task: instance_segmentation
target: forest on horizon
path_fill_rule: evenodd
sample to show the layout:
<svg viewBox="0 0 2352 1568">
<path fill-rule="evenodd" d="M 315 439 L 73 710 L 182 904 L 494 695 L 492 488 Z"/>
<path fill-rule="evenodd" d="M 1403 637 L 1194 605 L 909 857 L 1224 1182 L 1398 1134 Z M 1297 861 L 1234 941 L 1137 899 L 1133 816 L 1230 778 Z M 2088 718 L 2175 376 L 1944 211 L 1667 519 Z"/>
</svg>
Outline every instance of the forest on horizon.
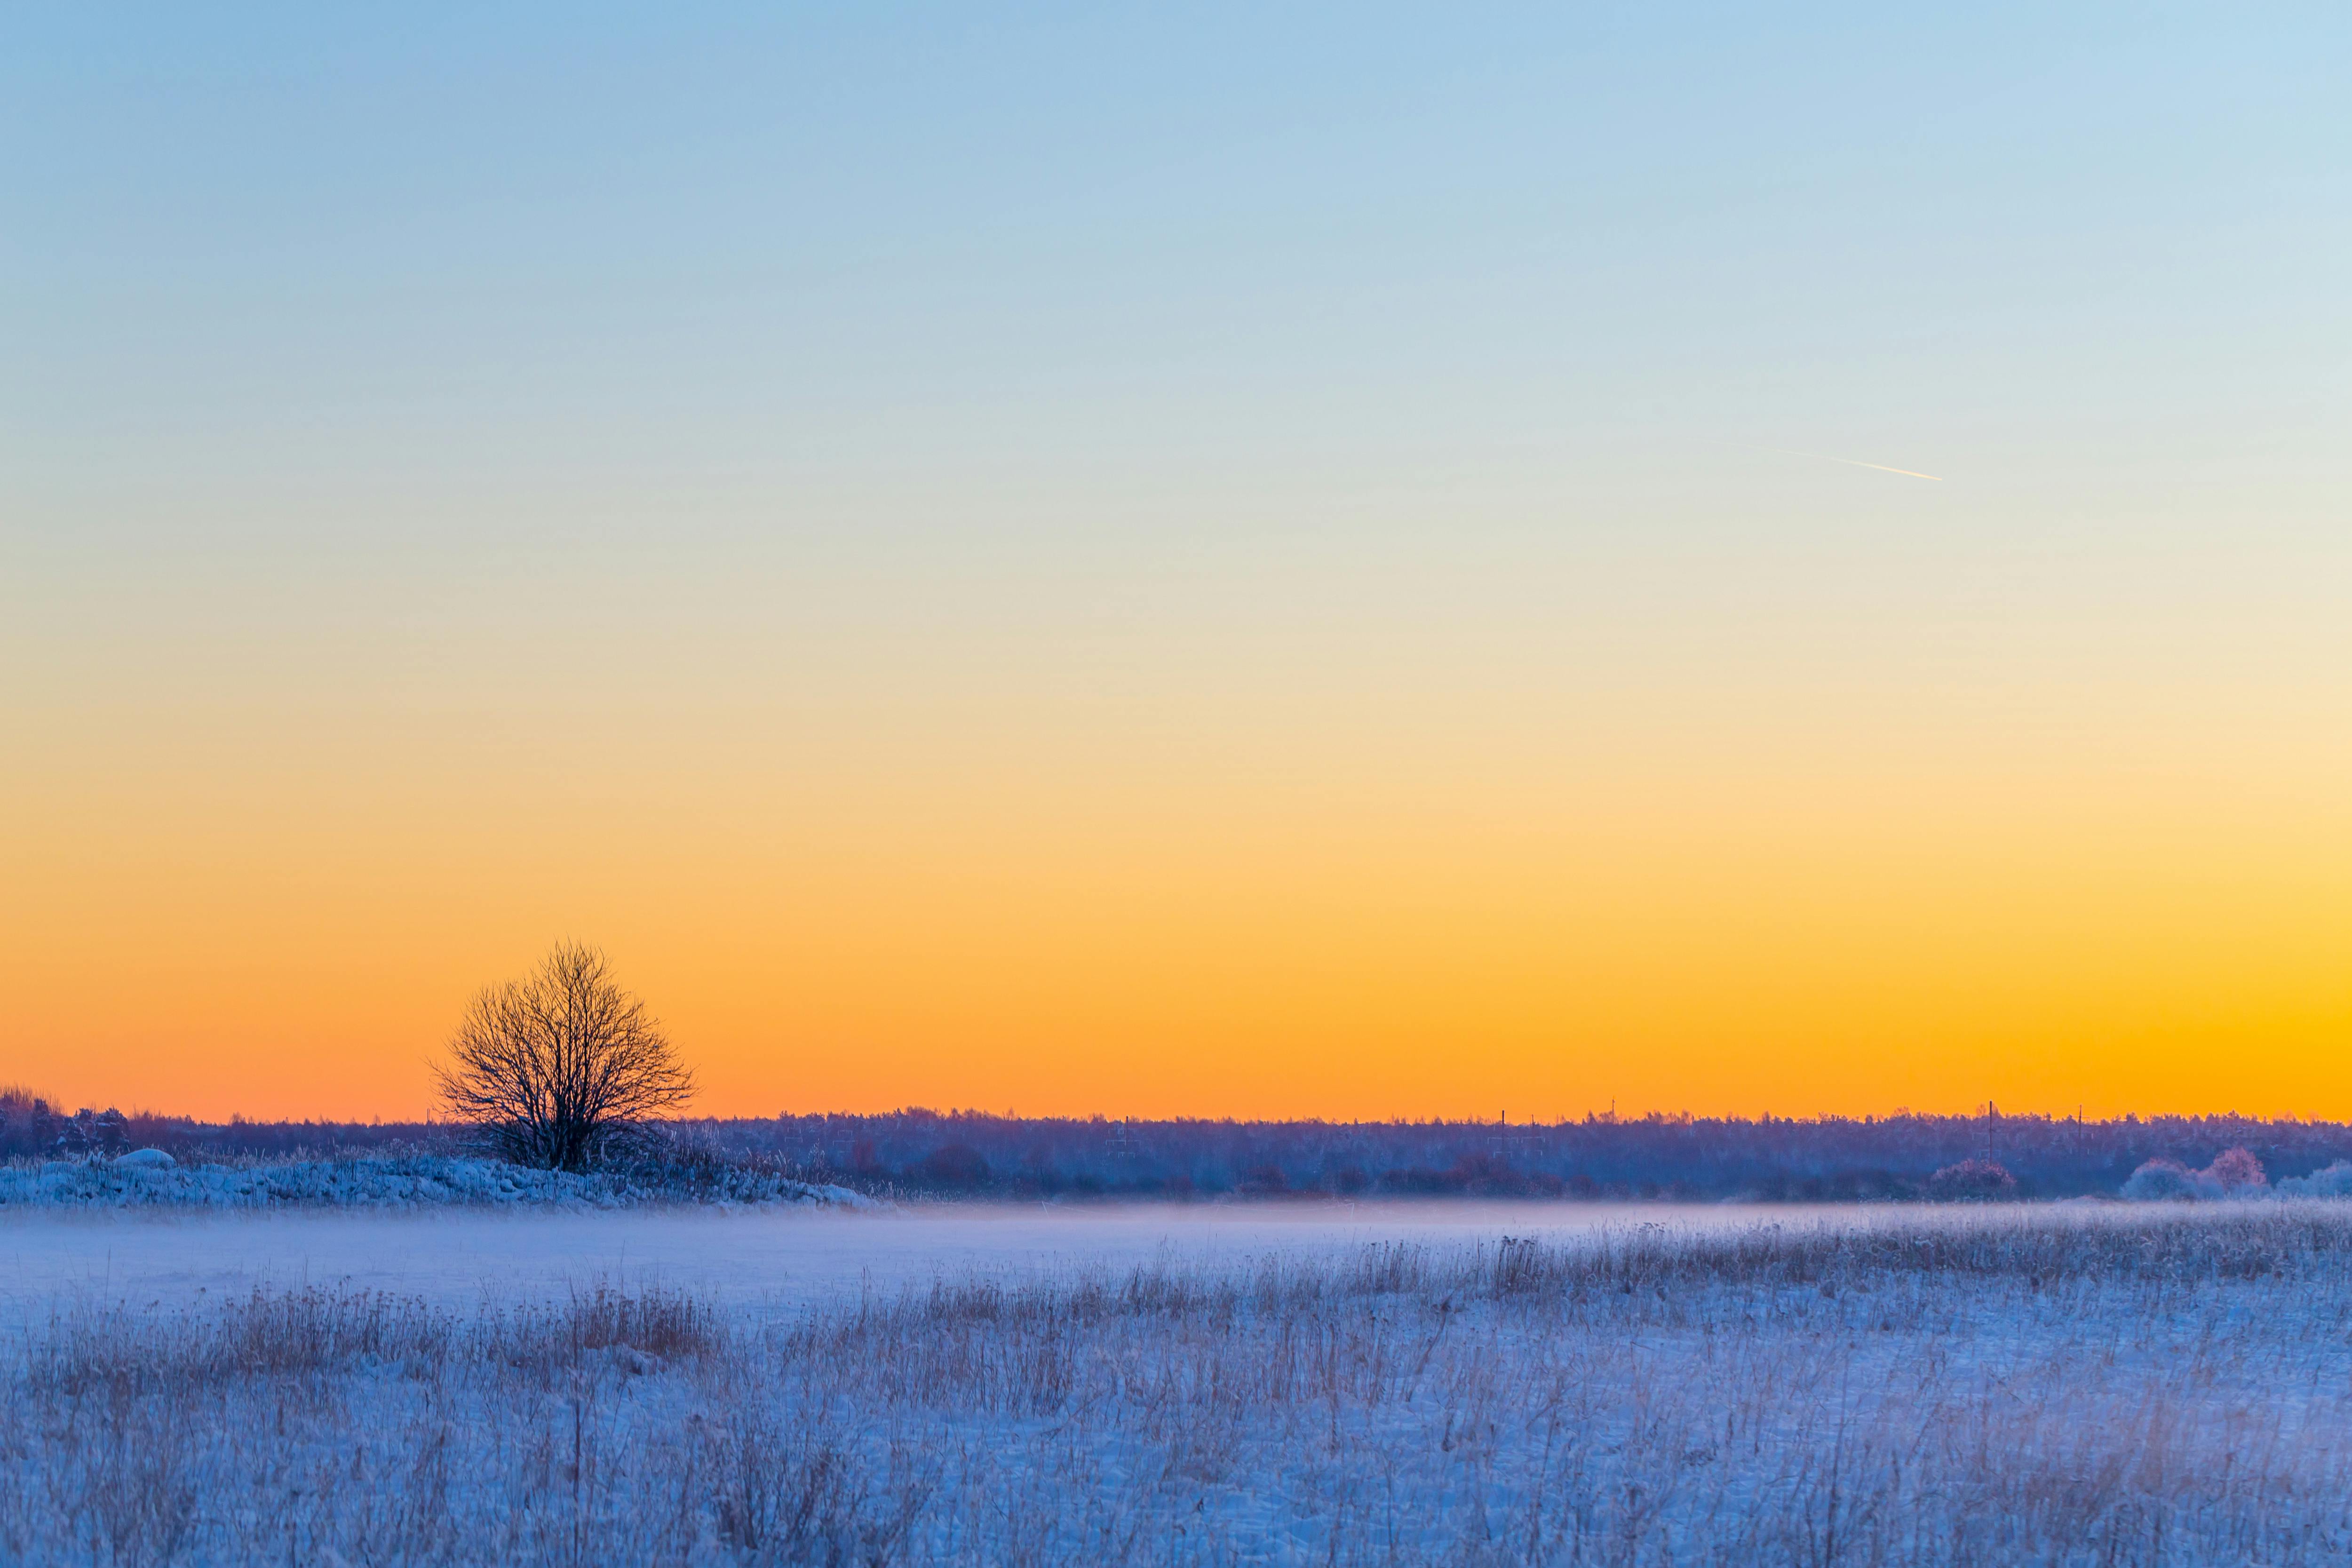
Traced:
<svg viewBox="0 0 2352 1568">
<path fill-rule="evenodd" d="M 1977 1114 L 1808 1119 L 1597 1115 L 1559 1123 L 1024 1118 L 972 1110 L 793 1114 L 763 1119 L 677 1119 L 662 1125 L 670 1147 L 690 1160 L 758 1165 L 877 1192 L 1015 1199 L 1460 1196 L 1621 1200 L 1857 1201 L 1938 1195 L 1938 1174 L 1997 1165 L 2021 1198 L 2110 1195 L 2151 1159 L 2202 1167 L 2233 1148 L 2250 1152 L 2271 1180 L 2300 1177 L 2352 1155 L 2352 1123 L 2224 1115 L 2083 1119 L 2005 1114 L 1990 1106 Z M 37 1158 L 100 1145 L 162 1148 L 183 1161 L 328 1157 L 461 1147 L 465 1131 L 446 1122 L 206 1121 L 151 1112 L 64 1111 L 22 1091 L 0 1091 L 0 1158 Z"/>
</svg>

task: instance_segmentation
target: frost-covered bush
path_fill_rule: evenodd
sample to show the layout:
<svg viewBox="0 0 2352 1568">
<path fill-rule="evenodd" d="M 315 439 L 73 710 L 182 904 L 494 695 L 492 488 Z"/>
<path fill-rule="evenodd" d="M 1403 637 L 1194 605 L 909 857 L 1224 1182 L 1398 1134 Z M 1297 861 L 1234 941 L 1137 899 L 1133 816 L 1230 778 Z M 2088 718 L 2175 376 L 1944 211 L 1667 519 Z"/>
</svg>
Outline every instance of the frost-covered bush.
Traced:
<svg viewBox="0 0 2352 1568">
<path fill-rule="evenodd" d="M 2168 1158 L 2157 1158 L 2142 1163 L 2125 1183 L 2120 1192 L 2125 1198 L 2140 1201 L 2184 1201 L 2220 1196 L 2219 1186 L 2179 1162 Z"/>
<path fill-rule="evenodd" d="M 101 1163 L 74 1161 L 16 1162 L 0 1167 L 0 1206 L 258 1208 L 293 1206 L 381 1208 L 455 1205 L 500 1206 L 522 1205 L 610 1207 L 650 1202 L 867 1204 L 872 1201 L 838 1187 L 802 1182 L 771 1170 L 698 1171 L 690 1180 L 656 1166 L 584 1174 L 533 1169 L 487 1159 L 434 1154 L 406 1154 L 372 1157 L 159 1166 L 133 1162 Z"/>
<path fill-rule="evenodd" d="M 2216 1157 L 2206 1173 L 2228 1195 L 2242 1195 L 2266 1190 L 2269 1184 L 2262 1163 L 2249 1151 L 2242 1147 L 2228 1150 Z"/>
<path fill-rule="evenodd" d="M 2220 1153 L 2204 1170 L 2194 1170 L 2179 1161 L 2167 1158 L 2151 1159 L 2139 1166 L 2121 1189 L 2124 1198 L 2145 1201 L 2188 1201 L 2254 1196 L 2269 1191 L 2269 1184 L 2260 1160 L 2245 1148 L 2233 1148 Z"/>
<path fill-rule="evenodd" d="M 2302 1198 L 2352 1198 L 2352 1163 L 2339 1160 L 2306 1176 L 2282 1178 L 2273 1189 L 2281 1197 Z"/>
</svg>

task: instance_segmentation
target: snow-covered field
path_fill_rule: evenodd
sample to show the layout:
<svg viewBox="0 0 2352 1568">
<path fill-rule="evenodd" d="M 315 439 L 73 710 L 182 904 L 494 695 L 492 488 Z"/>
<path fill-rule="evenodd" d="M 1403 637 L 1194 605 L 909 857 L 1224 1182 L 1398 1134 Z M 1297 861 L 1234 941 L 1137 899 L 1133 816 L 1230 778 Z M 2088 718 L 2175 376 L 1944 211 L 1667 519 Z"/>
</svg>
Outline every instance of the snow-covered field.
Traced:
<svg viewBox="0 0 2352 1568">
<path fill-rule="evenodd" d="M 0 1418 L 0 1563 L 2287 1563 L 2352 1557 L 2352 1206 L 2310 1203 L 1930 1210 L 1726 1211 L 1411 1206 L 731 1212 L 644 1209 L 175 1215 L 31 1210 L 0 1214 L 7 1411 Z"/>
<path fill-rule="evenodd" d="M 715 1163 L 688 1193 L 675 1180 L 682 1172 L 574 1173 L 520 1167 L 497 1160 L 445 1153 L 384 1153 L 293 1160 L 250 1159 L 183 1165 L 161 1150 L 143 1149 L 112 1159 L 0 1162 L 0 1209 L 271 1211 L 296 1208 L 354 1210 L 612 1208 L 694 1201 L 789 1206 L 867 1206 L 861 1195 L 838 1186 L 813 1184 L 770 1172 Z"/>
</svg>

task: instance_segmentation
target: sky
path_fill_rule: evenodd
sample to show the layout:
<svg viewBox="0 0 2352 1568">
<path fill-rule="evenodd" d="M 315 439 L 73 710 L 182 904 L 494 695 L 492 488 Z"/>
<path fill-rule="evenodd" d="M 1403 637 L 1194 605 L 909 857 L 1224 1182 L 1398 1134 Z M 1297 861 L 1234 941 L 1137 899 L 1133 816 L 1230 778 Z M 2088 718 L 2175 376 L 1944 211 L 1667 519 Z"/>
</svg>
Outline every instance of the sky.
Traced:
<svg viewBox="0 0 2352 1568">
<path fill-rule="evenodd" d="M 217 1116 L 415 1117 L 467 997 L 569 938 L 601 944 L 698 1071 L 710 1114 L 933 1106 L 1118 1115 L 1555 1118 L 1609 1108 L 1790 1115 L 2003 1109 L 2352 1114 L 2352 56 L 2342 5 L 1108 7 L 33 5 L 0 22 L 0 1073 L 67 1100 Z"/>
</svg>

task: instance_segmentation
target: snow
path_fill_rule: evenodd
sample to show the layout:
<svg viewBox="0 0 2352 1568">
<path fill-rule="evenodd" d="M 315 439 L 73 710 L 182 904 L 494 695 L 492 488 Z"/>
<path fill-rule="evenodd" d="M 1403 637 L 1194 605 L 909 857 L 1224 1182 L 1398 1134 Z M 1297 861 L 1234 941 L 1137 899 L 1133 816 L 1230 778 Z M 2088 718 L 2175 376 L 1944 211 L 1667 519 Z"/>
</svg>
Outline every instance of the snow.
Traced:
<svg viewBox="0 0 2352 1568">
<path fill-rule="evenodd" d="M 493 1160 L 438 1154 L 375 1154 L 314 1160 L 270 1160 L 181 1166 L 162 1150 L 141 1150 L 114 1160 L 0 1163 L 0 1209 L 52 1208 L 259 1209 L 308 1206 L 343 1209 L 538 1205 L 610 1207 L 677 1202 L 685 1194 L 661 1186 L 643 1184 L 627 1173 L 573 1173 L 525 1168 Z M 712 1176 L 719 1188 L 696 1196 L 742 1203 L 871 1206 L 871 1201 L 843 1187 L 808 1184 L 761 1172 L 721 1169 Z"/>
<path fill-rule="evenodd" d="M 2270 1203 L 1771 1210 L 1453 1205 L 842 1210 L 457 1205 L 262 1211 L 29 1207 L 0 1215 L 0 1289 L 23 1352 L 0 1409 L 0 1561 L 578 1563 L 617 1562 L 1659 1563 L 2352 1562 L 2345 1294 L 2352 1208 Z"/>
</svg>

